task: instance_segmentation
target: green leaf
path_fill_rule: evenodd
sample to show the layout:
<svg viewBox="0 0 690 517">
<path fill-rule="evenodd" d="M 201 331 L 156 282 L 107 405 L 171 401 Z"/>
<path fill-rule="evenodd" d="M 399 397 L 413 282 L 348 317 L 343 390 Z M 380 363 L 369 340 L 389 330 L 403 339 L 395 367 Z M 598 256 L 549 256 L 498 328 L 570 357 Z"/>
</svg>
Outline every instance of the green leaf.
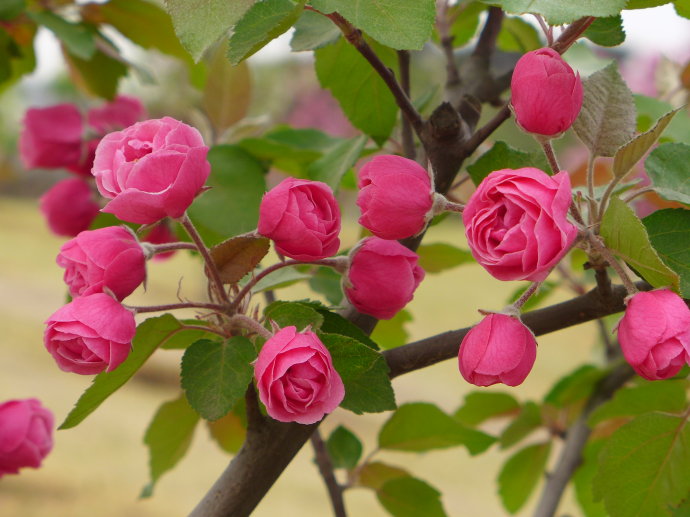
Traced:
<svg viewBox="0 0 690 517">
<path fill-rule="evenodd" d="M 654 186 L 656 192 L 666 200 L 678 201 L 690 206 L 690 176 L 687 169 L 690 158 L 690 146 L 680 143 L 668 143 L 657 147 L 648 157 L 645 161 L 645 169 Z"/>
<path fill-rule="evenodd" d="M 161 316 L 148 319 L 138 325 L 132 344 L 132 351 L 124 362 L 113 371 L 97 375 L 93 380 L 92 384 L 82 395 L 59 429 L 68 429 L 76 426 L 97 408 L 113 393 L 126 383 L 140 368 L 156 349 L 181 330 L 181 323 L 170 314 L 166 314 Z"/>
<path fill-rule="evenodd" d="M 264 313 L 266 321 L 266 325 L 269 329 L 273 322 L 282 328 L 288 326 L 295 326 L 299 332 L 310 326 L 314 332 L 319 329 L 324 320 L 323 316 L 313 308 L 305 304 L 298 302 L 281 301 L 279 300 L 271 304 L 265 308 Z"/>
<path fill-rule="evenodd" d="M 475 185 L 479 185 L 484 178 L 494 171 L 504 169 L 517 169 L 525 167 L 535 167 L 544 170 L 550 170 L 542 154 L 528 153 L 511 148 L 509 145 L 502 141 L 497 141 L 492 148 L 481 156 L 472 164 L 467 167 L 467 171 Z"/>
<path fill-rule="evenodd" d="M 625 7 L 627 0 L 580 0 L 576 2 L 569 0 L 481 0 L 487 3 L 499 6 L 507 12 L 514 14 L 534 13 L 543 15 L 551 25 L 560 25 L 572 22 L 584 16 L 603 17 L 617 16 Z"/>
<path fill-rule="evenodd" d="M 409 335 L 405 328 L 406 323 L 410 322 L 414 319 L 408 310 L 402 309 L 392 318 L 388 320 L 382 320 L 378 322 L 372 334 L 372 339 L 383 349 L 389 349 L 401 346 L 407 343 Z"/>
<path fill-rule="evenodd" d="M 376 491 L 380 490 L 383 485 L 389 480 L 404 477 L 410 477 L 410 474 L 404 469 L 386 464 L 382 462 L 365 463 L 359 471 L 359 475 L 357 481 L 359 486 L 370 488 Z"/>
<path fill-rule="evenodd" d="M 627 143 L 633 135 L 635 130 L 635 109 L 632 94 L 620 75 L 616 61 L 606 67 L 583 80 L 584 96 L 582 108 L 578 117 L 574 123 L 573 128 L 577 135 L 585 144 L 594 156 L 614 156 L 619 147 Z"/>
<path fill-rule="evenodd" d="M 257 0 L 234 0 L 230 2 L 224 0 L 165 0 L 166 8 L 172 19 L 175 30 L 182 44 L 193 57 L 195 61 L 199 61 L 206 49 L 227 33 L 227 31 L 237 23 Z"/>
<path fill-rule="evenodd" d="M 516 52 L 525 53 L 543 47 L 539 34 L 535 28 L 530 24 L 518 17 L 505 17 L 500 30 L 497 41 L 498 48 L 506 52 Z"/>
<path fill-rule="evenodd" d="M 42 11 L 40 12 L 28 12 L 30 18 L 38 24 L 48 28 L 64 45 L 70 54 L 86 61 L 90 60 L 94 55 L 96 51 L 96 45 L 94 37 L 94 33 L 92 29 L 82 24 L 69 22 L 63 18 L 49 11 Z"/>
<path fill-rule="evenodd" d="M 310 288 L 317 293 L 322 294 L 328 302 L 334 305 L 339 305 L 343 299 L 343 293 L 341 285 L 341 275 L 336 272 L 331 268 L 327 267 L 320 267 L 310 276 L 309 283 Z"/>
<path fill-rule="evenodd" d="M 10 20 L 16 17 L 23 12 L 26 6 L 25 0 L 4 0 L 2 5 L 0 5 L 0 20 Z"/>
<path fill-rule="evenodd" d="M 220 419 L 213 421 L 207 421 L 206 423 L 212 438 L 223 450 L 229 453 L 234 454 L 238 452 L 242 446 L 245 440 L 247 431 L 244 410 L 244 399 L 240 399 L 241 404 L 236 405 L 241 406 L 242 414 L 236 411 L 237 407 Z"/>
<path fill-rule="evenodd" d="M 533 402 L 526 402 L 523 406 L 519 414 L 504 430 L 499 438 L 499 442 L 502 449 L 507 448 L 517 443 L 527 436 L 542 425 L 542 419 L 540 407 Z"/>
<path fill-rule="evenodd" d="M 687 425 L 687 415 L 680 417 L 662 413 L 649 413 L 640 416 L 617 430 L 609 439 L 599 457 L 599 469 L 594 481 L 594 494 L 597 499 L 602 499 L 611 517 L 646 516 L 667 515 L 670 506 L 678 505 L 690 492 L 690 449 L 687 445 L 690 441 L 690 430 Z"/>
<path fill-rule="evenodd" d="M 270 240 L 255 233 L 250 233 L 233 237 L 213 246 L 210 250 L 211 257 L 219 272 L 221 280 L 225 283 L 233 284 L 239 282 L 245 275 L 253 270 L 266 255 L 270 248 Z"/>
<path fill-rule="evenodd" d="M 475 391 L 466 395 L 464 404 L 455 412 L 454 417 L 461 423 L 468 426 L 474 427 L 491 418 L 503 416 L 511 413 L 515 413 L 520 409 L 520 405 L 514 397 L 506 393 L 487 391 Z"/>
<path fill-rule="evenodd" d="M 214 339 L 218 337 L 217 334 L 199 329 L 188 329 L 180 328 L 180 330 L 175 333 L 170 335 L 160 346 L 161 349 L 175 349 L 179 350 L 188 348 L 193 343 L 201 339 Z M 188 319 L 178 322 L 183 325 L 206 326 L 205 322 L 195 319 Z"/>
<path fill-rule="evenodd" d="M 142 491 L 141 497 L 148 497 L 152 495 L 154 486 L 162 474 L 171 469 L 184 457 L 191 443 L 195 429 L 200 416 L 189 406 L 183 394 L 178 399 L 164 403 L 158 410 L 146 431 L 144 442 L 149 448 L 149 463 L 151 480 Z"/>
<path fill-rule="evenodd" d="M 655 212 L 643 219 L 649 238 L 657 253 L 666 264 L 680 276 L 680 292 L 685 298 L 690 297 L 690 211 L 683 209 L 664 209 Z"/>
<path fill-rule="evenodd" d="M 521 308 L 521 312 L 526 312 L 535 309 L 545 302 L 554 292 L 558 284 L 547 280 L 540 285 L 536 293 L 527 300 Z M 512 292 L 508 300 L 508 303 L 512 303 L 518 300 L 520 297 L 531 284 L 523 284 Z"/>
<path fill-rule="evenodd" d="M 654 411 L 677 412 L 683 411 L 686 406 L 686 390 L 688 385 L 686 380 L 667 380 L 666 381 L 646 382 L 638 386 L 620 389 L 615 393 L 613 398 L 600 406 L 589 416 L 588 423 L 592 427 L 603 421 L 614 418 L 635 416 Z"/>
<path fill-rule="evenodd" d="M 648 282 L 654 287 L 671 286 L 675 291 L 679 291 L 679 276 L 664 264 L 650 242 L 645 227 L 629 206 L 618 198 L 612 198 L 602 220 L 600 232 L 605 241 L 607 247 L 611 249 L 613 253 L 625 261 L 632 267 Z"/>
<path fill-rule="evenodd" d="M 661 117 L 653 128 L 646 132 L 639 135 L 619 149 L 614 155 L 613 172 L 615 177 L 620 178 L 624 177 L 632 168 L 649 150 L 654 145 L 678 110 L 674 110 Z"/>
<path fill-rule="evenodd" d="M 118 87 L 119 79 L 127 74 L 128 70 L 127 66 L 118 60 L 111 57 L 100 51 L 96 51 L 90 60 L 83 60 L 72 54 L 68 53 L 63 53 L 73 82 L 82 89 L 97 96 L 110 100 L 114 99 L 118 91 Z"/>
<path fill-rule="evenodd" d="M 626 5 L 626 10 L 639 9 L 643 9 L 660 6 L 671 2 L 671 0 L 628 0 L 628 3 Z"/>
<path fill-rule="evenodd" d="M 295 30 L 291 39 L 290 44 L 292 51 L 301 51 L 314 50 L 335 42 L 340 37 L 341 33 L 340 29 L 328 18 L 316 12 L 305 10 L 297 21 L 294 26 Z"/>
<path fill-rule="evenodd" d="M 221 342 L 204 339 L 196 342 L 187 349 L 182 359 L 181 370 L 181 385 L 191 406 L 206 420 L 216 420 L 227 414 L 244 394 L 253 376 L 253 368 L 250 363 L 256 359 L 257 354 L 252 342 L 242 336 L 236 336 L 228 340 Z"/>
<path fill-rule="evenodd" d="M 336 313 L 330 311 L 324 307 L 320 308 L 312 306 L 324 319 L 320 328 L 321 332 L 332 334 L 338 334 L 349 337 L 358 341 L 368 347 L 378 351 L 378 345 L 358 327 L 348 320 Z"/>
<path fill-rule="evenodd" d="M 445 413 L 435 405 L 428 403 L 409 403 L 401 406 L 395 411 L 381 429 L 378 436 L 379 448 L 384 449 L 417 452 L 453 447 L 461 445 L 465 445 L 472 456 L 483 452 L 495 442 L 495 438 L 484 433 L 465 426 L 455 419 Z"/>
<path fill-rule="evenodd" d="M 249 69 L 246 63 L 241 63 L 235 66 L 231 65 L 226 58 L 223 45 L 219 45 L 213 54 L 209 63 L 208 76 L 203 92 L 202 105 L 217 135 L 221 135 L 229 128 L 244 118 L 248 111 L 251 99 L 251 79 Z"/>
<path fill-rule="evenodd" d="M 420 50 L 431 36 L 435 20 L 436 9 L 434 0 L 311 0 L 311 5 L 316 9 L 324 13 L 331 13 L 336 11 L 354 25 L 382 44 L 397 49 L 405 49 Z"/>
<path fill-rule="evenodd" d="M 450 29 L 450 33 L 453 37 L 453 47 L 461 47 L 468 43 L 473 38 L 477 31 L 479 24 L 480 14 L 487 8 L 485 4 L 477 1 L 472 2 L 460 2 L 451 7 L 448 15 L 453 17 L 454 21 Z"/>
<path fill-rule="evenodd" d="M 626 35 L 623 25 L 622 17 L 620 15 L 612 17 L 597 18 L 587 29 L 582 35 L 596 44 L 607 47 L 611 47 L 619 45 L 625 41 Z"/>
<path fill-rule="evenodd" d="M 323 333 L 319 336 L 332 356 L 333 363 L 345 386 L 346 395 L 340 406 L 358 414 L 366 412 L 380 412 L 396 408 L 394 393 L 388 375 L 389 369 L 385 360 L 381 354 L 362 343 L 349 337 L 335 334 Z"/>
<path fill-rule="evenodd" d="M 360 157 L 368 138 L 364 135 L 349 139 L 344 139 L 335 145 L 320 158 L 311 164 L 307 170 L 309 176 L 312 180 L 321 181 L 327 184 L 336 192 L 339 188 L 342 179 L 346 172 L 352 168 Z"/>
<path fill-rule="evenodd" d="M 311 274 L 302 272 L 302 268 L 298 267 L 284 267 L 270 273 L 257 282 L 251 289 L 252 294 L 254 294 L 268 290 L 275 290 L 287 287 L 293 285 L 297 282 L 311 278 Z"/>
<path fill-rule="evenodd" d="M 447 517 L 440 498 L 440 492 L 425 482 L 414 477 L 398 477 L 385 482 L 377 492 L 377 497 L 384 508 L 394 517 Z"/>
<path fill-rule="evenodd" d="M 503 505 L 509 513 L 514 514 L 523 507 L 543 476 L 551 446 L 549 442 L 529 446 L 522 449 L 509 458 L 502 468 L 498 478 L 499 492 Z"/>
<path fill-rule="evenodd" d="M 362 453 L 362 445 L 359 439 L 349 430 L 340 424 L 331 434 L 326 442 L 327 450 L 334 468 L 352 469 L 357 466 Z"/>
<path fill-rule="evenodd" d="M 634 95 L 634 97 L 637 113 L 637 129 L 640 133 L 646 131 L 652 127 L 658 119 L 673 110 L 673 106 L 655 98 L 642 95 Z M 670 141 L 679 142 L 690 144 L 690 117 L 687 110 L 682 110 L 672 119 L 661 138 L 662 142 Z"/>
<path fill-rule="evenodd" d="M 608 517 L 602 502 L 594 500 L 593 489 L 593 482 L 598 466 L 598 456 L 605 442 L 600 440 L 592 441 L 590 440 L 585 447 L 583 453 L 583 460 L 573 476 L 573 482 L 577 501 L 583 511 L 585 517 Z"/>
<path fill-rule="evenodd" d="M 355 48 L 342 37 L 335 44 L 315 50 L 315 65 L 317 76 L 322 87 L 330 90 L 339 103 L 344 113 L 354 126 L 370 136 L 380 145 L 388 139 L 396 122 L 398 109 L 393 96 L 381 78 Z M 385 65 L 393 69 L 397 69 L 397 58 L 393 50 L 373 44 L 374 49 Z"/>
<path fill-rule="evenodd" d="M 682 17 L 690 19 L 690 3 L 686 0 L 674 0 L 674 7 L 677 14 Z"/>
<path fill-rule="evenodd" d="M 601 369 L 591 365 L 583 365 L 558 381 L 556 383 L 547 394 L 544 399 L 545 403 L 550 404 L 558 408 L 564 408 L 589 397 L 593 392 L 597 384 L 606 374 L 606 370 Z"/>
<path fill-rule="evenodd" d="M 266 189 L 264 169 L 260 163 L 245 151 L 236 145 L 221 145 L 212 147 L 208 154 L 208 159 L 211 164 L 211 175 L 206 183 L 213 188 L 197 198 L 188 210 L 190 217 L 201 234 L 205 242 L 209 246 L 219 243 L 230 236 L 248 232 L 257 229 L 259 206 Z"/>
<path fill-rule="evenodd" d="M 268 43 L 288 30 L 299 17 L 307 0 L 298 0 L 296 3 L 290 0 L 260 0 L 251 6 L 235 26 L 233 32 L 228 41 L 229 45 L 227 56 L 231 63 L 235 65 L 254 54 Z"/>
<path fill-rule="evenodd" d="M 438 273 L 466 263 L 473 263 L 474 259 L 470 251 L 458 248 L 449 244 L 443 243 L 434 243 L 430 244 L 424 244 L 420 245 L 417 251 L 419 258 L 419 265 L 424 269 L 426 273 Z"/>
</svg>

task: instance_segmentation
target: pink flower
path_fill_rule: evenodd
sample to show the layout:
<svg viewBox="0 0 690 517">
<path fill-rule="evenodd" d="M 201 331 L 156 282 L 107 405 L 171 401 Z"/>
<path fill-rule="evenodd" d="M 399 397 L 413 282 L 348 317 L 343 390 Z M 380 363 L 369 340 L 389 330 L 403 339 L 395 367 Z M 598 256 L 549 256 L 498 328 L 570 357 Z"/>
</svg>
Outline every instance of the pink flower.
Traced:
<svg viewBox="0 0 690 517">
<path fill-rule="evenodd" d="M 258 230 L 260 234 L 274 241 L 277 251 L 282 254 L 297 260 L 309 261 L 322 259 L 334 255 L 340 246 L 339 233 L 341 225 L 340 210 L 330 187 L 322 182 L 291 178 L 287 178 L 265 194 L 260 204 Z"/>
<path fill-rule="evenodd" d="M 502 314 L 494 313 L 487 316 L 466 334 L 460 346 L 459 355 L 459 368 L 462 375 L 469 383 L 479 386 L 488 386 L 498 383 L 514 386 L 521 384 L 530 372 L 535 361 L 537 344 L 534 335 L 518 318 Z"/>
<path fill-rule="evenodd" d="M 647 292 L 639 292 L 629 299 L 625 313 L 617 327 L 618 337 L 622 351 L 626 359 L 639 375 L 649 380 L 666 379 L 675 375 L 690 358 L 690 310 L 682 299 L 676 294 L 666 289 Z"/>
<path fill-rule="evenodd" d="M 38 468 L 53 446 L 52 434 L 54 425 L 53 413 L 42 406 L 36 398 L 10 400 L 0 404 L 0 478 L 6 474 L 17 474 L 20 468 L 28 467 Z"/>
<path fill-rule="evenodd" d="M 303 424 L 312 424 L 322 419 L 324 415 L 333 411 L 344 398 L 345 391 L 343 383 L 338 373 L 334 368 L 330 354 L 315 333 L 308 330 L 299 333 L 293 325 L 281 329 L 263 345 L 256 362 L 254 373 L 261 400 L 266 407 L 268 413 L 273 419 L 284 422 L 297 422 Z"/>
<path fill-rule="evenodd" d="M 77 107 L 71 104 L 60 104 L 44 108 L 32 108 L 27 110 L 23 122 L 23 128 L 20 135 L 19 144 L 20 155 L 25 168 L 56 168 L 77 166 L 82 158 L 82 117 Z"/>
<path fill-rule="evenodd" d="M 171 229 L 166 219 L 156 224 L 146 236 L 141 240 L 153 244 L 165 244 L 179 241 Z M 175 250 L 161 253 L 157 253 L 150 259 L 154 261 L 164 261 L 172 257 L 176 252 Z"/>
<path fill-rule="evenodd" d="M 570 127 L 579 114 L 583 99 L 583 88 L 580 78 L 555 50 L 548 48 L 542 48 L 525 54 L 518 61 L 513 72 L 511 84 L 512 95 L 511 103 L 518 125 L 526 131 L 546 136 L 560 135 Z"/>
<path fill-rule="evenodd" d="M 71 178 L 58 182 L 41 197 L 39 201 L 40 209 L 44 216 L 51 231 L 57 235 L 71 237 L 75 236 L 89 227 L 98 214 L 99 207 L 89 186 L 83 179 Z"/>
<path fill-rule="evenodd" d="M 432 216 L 434 194 L 430 174 L 415 161 L 393 155 L 382 155 L 374 158 L 362 167 L 359 173 L 357 205 L 363 213 L 358 222 L 378 237 L 391 240 L 402 239 L 416 235 L 422 231 Z"/>
<path fill-rule="evenodd" d="M 86 375 L 96 374 L 105 371 L 112 371 L 124 361 L 130 353 L 132 340 L 136 331 L 136 326 L 133 313 L 126 309 L 112 297 L 102 293 L 98 293 L 76 298 L 70 303 L 57 310 L 46 322 L 47 326 L 44 336 L 44 344 L 56 361 L 61 370 Z"/>
<path fill-rule="evenodd" d="M 570 179 L 567 172 L 563 171 L 553 176 L 549 176 L 539 169 L 529 167 L 515 170 L 507 169 L 491 172 L 481 183 L 466 205 L 462 215 L 469 246 L 475 259 L 492 275 L 499 280 L 520 280 L 539 281 L 544 280 L 569 249 L 577 235 L 577 228 L 566 220 L 571 201 Z"/>
<path fill-rule="evenodd" d="M 101 194 L 111 200 L 102 210 L 113 214 L 124 221 L 146 224 L 153 223 L 167 216 L 174 218 L 181 217 L 200 191 L 210 172 L 210 165 L 206 158 L 208 150 L 198 130 L 169 117 L 137 123 L 123 130 L 107 134 L 98 145 L 92 171 Z"/>
<path fill-rule="evenodd" d="M 344 284 L 344 293 L 357 310 L 380 319 L 390 319 L 413 299 L 414 292 L 424 277 L 424 271 L 418 264 L 418 255 L 396 241 L 384 240 L 377 237 L 365 238 L 353 251 L 351 262 Z"/>
<path fill-rule="evenodd" d="M 139 99 L 129 96 L 119 95 L 111 102 L 107 103 L 99 108 L 93 108 L 88 111 L 87 118 L 89 126 L 99 133 L 103 134 L 129 127 L 146 116 L 146 111 Z"/>
<path fill-rule="evenodd" d="M 106 289 L 113 293 L 117 299 L 121 300 L 133 292 L 146 278 L 145 256 L 142 248 L 133 233 L 126 228 L 113 226 L 90 231 L 85 231 L 63 245 L 55 261 L 60 267 L 65 268 L 64 279 L 73 298 L 102 292 Z"/>
</svg>

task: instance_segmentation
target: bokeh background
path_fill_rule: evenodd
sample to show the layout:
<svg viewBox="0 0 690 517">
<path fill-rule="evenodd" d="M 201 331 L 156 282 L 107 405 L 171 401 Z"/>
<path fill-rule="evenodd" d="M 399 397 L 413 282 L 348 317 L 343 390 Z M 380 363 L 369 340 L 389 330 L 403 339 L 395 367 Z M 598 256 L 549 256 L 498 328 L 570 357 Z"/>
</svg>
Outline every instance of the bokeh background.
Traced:
<svg viewBox="0 0 690 517">
<path fill-rule="evenodd" d="M 148 479 L 148 455 L 143 443 L 144 431 L 160 404 L 179 396 L 179 351 L 160 350 L 133 379 L 77 428 L 55 433 L 55 447 L 39 471 L 26 470 L 19 476 L 7 476 L 0 481 L 0 514 L 4 517 L 168 516 L 187 515 L 231 459 L 211 440 L 207 429 L 200 424 L 186 458 L 160 480 L 151 499 L 137 498 Z M 85 108 L 100 102 L 84 98 L 71 83 L 54 40 L 46 32 L 38 37 L 38 71 L 0 94 L 0 401 L 15 398 L 37 397 L 53 411 L 59 424 L 90 382 L 90 378 L 61 372 L 42 345 L 43 321 L 65 302 L 66 291 L 54 257 L 64 240 L 50 234 L 38 210 L 38 197 L 67 172 L 22 170 L 15 147 L 25 109 L 72 101 Z M 250 60 L 254 88 L 249 116 L 237 135 L 261 134 L 262 129 L 283 120 L 299 127 L 316 127 L 341 137 L 353 132 L 332 98 L 317 86 L 309 54 L 289 55 L 285 47 L 289 34 Z M 670 6 L 626 13 L 627 43 L 606 53 L 585 47 L 573 48 L 566 57 L 585 76 L 614 58 L 622 60 L 624 74 L 634 92 L 671 97 L 688 93 L 678 88 L 678 73 L 690 59 L 690 21 L 678 18 Z M 504 516 L 496 491 L 496 476 L 508 454 L 495 448 L 475 459 L 459 448 L 423 454 L 379 452 L 374 458 L 403 467 L 442 491 L 444 506 L 450 516 Z M 428 275 L 408 308 L 413 319 L 405 324 L 408 341 L 477 322 L 477 308 L 500 309 L 518 284 L 500 284 L 475 264 L 466 264 L 439 275 Z M 204 127 L 197 108 L 201 99 L 178 64 L 160 54 L 125 48 L 128 58 L 142 65 L 152 77 L 128 76 L 119 91 L 141 97 L 152 117 L 170 115 Z M 593 323 L 540 338 L 537 362 L 526 382 L 510 392 L 520 400 L 540 399 L 556 380 L 582 363 L 600 360 L 601 353 Z M 331 514 L 327 496 L 312 459 L 312 450 L 306 445 L 257 509 L 255 516 L 325 516 Z M 175 302 L 179 284 L 185 297 L 202 299 L 205 294 L 200 262 L 182 252 L 167 261 L 150 263 L 147 289 L 136 292 L 127 302 L 135 306 Z M 394 380 L 398 402 L 433 401 L 448 411 L 455 411 L 471 388 L 460 376 L 453 360 Z M 320 427 L 325 437 L 341 423 L 355 431 L 365 444 L 364 455 L 374 452 L 377 432 L 387 415 L 356 416 L 339 408 Z M 345 493 L 350 515 L 385 516 L 372 491 L 356 488 Z M 451 217 L 430 230 L 424 242 L 449 242 L 464 248 L 463 228 Z M 343 192 L 340 199 L 345 215 L 343 247 L 351 246 L 358 238 L 353 192 Z M 443 82 L 443 64 L 440 52 L 430 47 L 415 57 L 417 69 Z M 559 143 L 562 160 L 574 169 L 585 158 L 565 139 Z M 532 144 L 508 122 L 497 136 L 523 148 Z M 277 291 L 282 299 L 301 299 L 313 295 L 301 284 Z M 580 515 L 569 492 L 561 513 Z M 549 303 L 565 299 L 571 294 L 561 289 L 549 299 Z M 530 515 L 535 496 L 519 515 Z M 276 182 L 280 174 L 272 171 L 270 178 Z"/>
</svg>

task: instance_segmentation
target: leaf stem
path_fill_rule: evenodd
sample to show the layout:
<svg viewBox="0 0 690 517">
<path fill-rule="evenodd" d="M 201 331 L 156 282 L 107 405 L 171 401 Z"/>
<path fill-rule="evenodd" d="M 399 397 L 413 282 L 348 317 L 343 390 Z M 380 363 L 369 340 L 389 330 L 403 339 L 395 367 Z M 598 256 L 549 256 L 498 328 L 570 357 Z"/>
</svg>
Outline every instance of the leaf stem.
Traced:
<svg viewBox="0 0 690 517">
<path fill-rule="evenodd" d="M 230 324 L 243 328 L 252 332 L 268 340 L 273 337 L 273 334 L 264 327 L 257 321 L 250 317 L 242 314 L 234 314 L 230 319 Z"/>
<path fill-rule="evenodd" d="M 620 278 L 629 295 L 637 294 L 638 290 L 623 267 L 610 250 L 604 244 L 599 236 L 594 234 L 592 231 L 585 232 L 585 236 L 595 250 L 599 252 L 608 263 L 616 272 Z"/>
<path fill-rule="evenodd" d="M 533 282 L 523 293 L 511 306 L 519 312 L 522 307 L 528 300 L 532 295 L 534 295 L 543 282 L 544 281 Z"/>
</svg>

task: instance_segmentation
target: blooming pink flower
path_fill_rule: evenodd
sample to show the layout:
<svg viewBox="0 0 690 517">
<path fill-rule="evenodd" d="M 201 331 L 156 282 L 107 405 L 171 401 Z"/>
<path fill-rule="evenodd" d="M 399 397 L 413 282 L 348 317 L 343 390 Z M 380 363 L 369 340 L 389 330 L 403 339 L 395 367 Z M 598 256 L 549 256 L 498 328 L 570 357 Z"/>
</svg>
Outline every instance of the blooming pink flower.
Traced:
<svg viewBox="0 0 690 517">
<path fill-rule="evenodd" d="M 465 335 L 459 349 L 459 368 L 462 375 L 468 382 L 478 386 L 488 386 L 498 383 L 514 386 L 521 384 L 530 372 L 535 361 L 537 344 L 534 335 L 518 318 L 502 314 L 494 313 L 488 315 Z"/>
<path fill-rule="evenodd" d="M 56 361 L 61 370 L 86 375 L 96 374 L 104 371 L 111 371 L 121 364 L 130 353 L 132 340 L 136 331 L 136 326 L 133 313 L 125 308 L 113 298 L 103 293 L 97 293 L 79 297 L 59 309 L 46 321 L 47 327 L 44 334 L 44 344 Z"/>
<path fill-rule="evenodd" d="M 340 210 L 330 187 L 322 182 L 290 178 L 286 178 L 282 182 L 265 194 L 260 204 L 258 230 L 260 234 L 274 241 L 277 251 L 293 259 L 309 261 L 322 259 L 334 255 L 338 250 L 340 244 L 339 235 L 341 224 Z"/>
<path fill-rule="evenodd" d="M 676 294 L 666 289 L 647 292 L 639 292 L 629 299 L 625 313 L 617 326 L 618 338 L 625 358 L 638 374 L 649 380 L 666 379 L 675 375 L 690 358 L 690 310 L 682 299 Z"/>
<path fill-rule="evenodd" d="M 548 48 L 543 48 L 526 53 L 517 61 L 512 77 L 511 86 L 512 94 L 511 103 L 518 125 L 528 132 L 546 136 L 556 136 L 567 130 L 576 119 L 581 109 L 583 98 L 583 88 L 580 78 L 555 50 Z"/>
<path fill-rule="evenodd" d="M 52 434 L 54 425 L 53 413 L 42 406 L 36 398 L 10 400 L 0 404 L 0 478 L 6 474 L 17 474 L 20 468 L 28 467 L 38 468 L 53 446 Z"/>
<path fill-rule="evenodd" d="M 394 240 L 410 237 L 421 232 L 431 218 L 434 199 L 431 178 L 428 172 L 415 161 L 395 155 L 382 155 L 374 158 L 363 166 L 359 173 L 357 204 L 362 212 L 359 223 L 380 238 Z"/>
<path fill-rule="evenodd" d="M 126 228 L 113 226 L 90 231 L 85 231 L 63 245 L 57 257 L 56 261 L 59 266 L 65 268 L 64 279 L 73 297 L 90 295 L 108 290 L 120 301 L 131 293 L 146 279 L 146 269 L 144 252 L 133 233 Z"/>
<path fill-rule="evenodd" d="M 85 230 L 89 227 L 98 214 L 100 206 L 94 201 L 94 196 L 88 184 L 84 180 L 76 178 L 70 178 L 58 182 L 41 197 L 39 201 L 40 209 L 44 216 L 51 231 L 58 235 L 72 237 Z"/>
<path fill-rule="evenodd" d="M 110 200 L 103 210 L 113 214 L 124 221 L 146 224 L 153 223 L 167 216 L 174 218 L 181 217 L 200 191 L 210 172 L 210 165 L 206 158 L 208 149 L 204 144 L 200 134 L 196 129 L 169 117 L 137 123 L 121 131 L 116 131 L 105 136 L 98 145 L 92 171 L 101 194 Z"/>
<path fill-rule="evenodd" d="M 375 237 L 365 238 L 353 251 L 351 262 L 344 283 L 344 293 L 357 310 L 380 319 L 390 319 L 413 299 L 414 292 L 424 277 L 424 271 L 418 264 L 418 255 L 396 241 L 386 240 Z"/>
<path fill-rule="evenodd" d="M 343 383 L 338 373 L 333 366 L 330 354 L 316 334 L 308 330 L 299 333 L 293 325 L 281 329 L 263 345 L 255 364 L 254 374 L 261 399 L 270 417 L 283 422 L 297 422 L 303 424 L 312 424 L 322 419 L 324 415 L 333 411 L 344 398 L 345 391 Z"/>
<path fill-rule="evenodd" d="M 20 155 L 25 168 L 55 168 L 76 166 L 81 162 L 83 150 L 82 145 L 82 117 L 77 107 L 71 104 L 61 104 L 44 108 L 32 108 L 27 111 L 24 117 L 22 131 L 20 135 L 19 144 Z"/>
<path fill-rule="evenodd" d="M 481 183 L 464 208 L 463 217 L 469 246 L 475 259 L 492 275 L 499 280 L 519 280 L 540 281 L 545 279 L 550 271 L 567 252 L 577 235 L 577 228 L 567 221 L 567 214 L 572 201 L 569 176 L 565 170 L 551 177 L 539 169 L 529 167 L 515 170 L 507 169 L 491 172 Z"/>
<path fill-rule="evenodd" d="M 123 129 L 128 127 L 145 117 L 146 111 L 140 100 L 132 96 L 119 95 L 112 101 L 98 108 L 93 108 L 88 111 L 87 117 L 88 125 L 96 131 L 103 134 L 113 131 Z"/>
</svg>

